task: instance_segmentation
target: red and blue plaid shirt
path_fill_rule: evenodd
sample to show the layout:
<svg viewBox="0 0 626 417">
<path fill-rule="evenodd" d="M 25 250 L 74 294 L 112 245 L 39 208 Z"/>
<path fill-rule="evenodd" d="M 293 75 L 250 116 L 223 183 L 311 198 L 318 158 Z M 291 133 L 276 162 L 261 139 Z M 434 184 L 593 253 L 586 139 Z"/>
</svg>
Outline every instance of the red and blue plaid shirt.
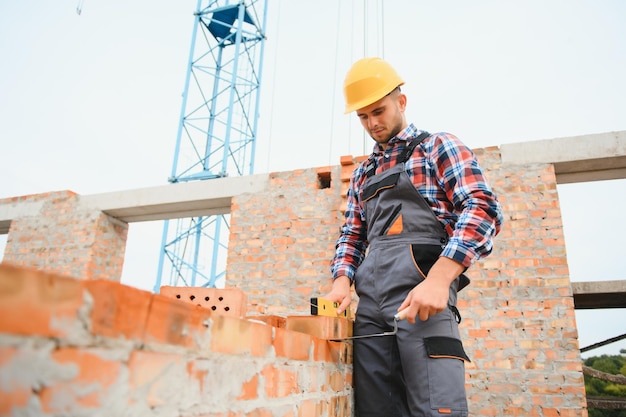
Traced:
<svg viewBox="0 0 626 417">
<path fill-rule="evenodd" d="M 473 152 L 455 136 L 448 133 L 436 133 L 424 140 L 414 151 L 412 156 L 405 164 L 406 171 L 417 189 L 429 204 L 449 236 L 449 240 L 443 250 L 441 256 L 448 257 L 468 267 L 477 260 L 488 255 L 492 249 L 492 239 L 499 232 L 503 219 L 501 208 L 496 196 L 490 187 Z M 396 165 L 398 158 L 408 143 L 422 132 L 411 124 L 388 142 L 386 151 L 376 143 L 372 156 L 353 171 L 347 195 L 347 207 L 344 223 L 337 241 L 335 255 L 331 263 L 331 271 L 334 278 L 344 275 L 353 280 L 356 269 L 364 258 L 368 243 L 363 205 L 359 198 L 366 178 L 365 173 L 372 163 L 376 165 L 376 175 Z"/>
</svg>

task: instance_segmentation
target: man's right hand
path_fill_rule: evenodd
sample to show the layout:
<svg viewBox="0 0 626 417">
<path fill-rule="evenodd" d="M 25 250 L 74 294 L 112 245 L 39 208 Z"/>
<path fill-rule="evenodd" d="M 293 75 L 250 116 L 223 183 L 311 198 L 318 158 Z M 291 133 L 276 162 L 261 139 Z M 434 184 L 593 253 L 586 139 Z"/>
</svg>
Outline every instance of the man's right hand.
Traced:
<svg viewBox="0 0 626 417">
<path fill-rule="evenodd" d="M 333 280 L 333 285 L 331 291 L 324 297 L 334 302 L 340 303 L 336 313 L 340 315 L 346 310 L 351 303 L 352 299 L 351 287 L 351 283 L 350 279 L 346 276 L 340 276 Z"/>
</svg>

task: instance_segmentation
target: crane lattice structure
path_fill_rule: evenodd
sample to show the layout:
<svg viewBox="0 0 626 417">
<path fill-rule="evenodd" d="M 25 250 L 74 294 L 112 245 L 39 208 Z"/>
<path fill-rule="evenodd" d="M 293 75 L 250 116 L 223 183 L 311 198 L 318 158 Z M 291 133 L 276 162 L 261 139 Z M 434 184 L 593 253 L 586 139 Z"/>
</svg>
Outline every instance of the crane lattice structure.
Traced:
<svg viewBox="0 0 626 417">
<path fill-rule="evenodd" d="M 169 182 L 200 181 L 230 176 L 253 174 L 266 19 L 267 0 L 230 1 L 226 0 L 198 0 L 192 38 L 173 164 Z M 224 214 L 166 221 L 164 224 L 155 291 L 159 292 L 162 283 L 175 286 L 208 287 L 220 286 L 225 277 L 225 267 L 229 228 L 229 216 Z"/>
</svg>

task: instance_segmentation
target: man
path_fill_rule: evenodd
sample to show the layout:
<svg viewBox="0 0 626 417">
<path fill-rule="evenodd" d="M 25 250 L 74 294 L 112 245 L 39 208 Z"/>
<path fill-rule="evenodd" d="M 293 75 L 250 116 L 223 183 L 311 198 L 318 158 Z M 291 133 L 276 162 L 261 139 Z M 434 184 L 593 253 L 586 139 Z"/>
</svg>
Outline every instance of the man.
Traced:
<svg viewBox="0 0 626 417">
<path fill-rule="evenodd" d="M 407 321 L 400 321 L 397 335 L 356 339 L 353 343 L 355 406 L 358 417 L 429 416 L 467 416 L 467 404 L 464 383 L 464 361 L 468 360 L 461 343 L 458 327 L 461 317 L 456 307 L 457 292 L 470 282 L 463 273 L 473 262 L 491 253 L 493 237 L 499 232 L 502 221 L 501 208 L 472 151 L 453 135 L 446 133 L 429 134 L 407 123 L 405 115 L 407 99 L 399 87 L 404 83 L 393 67 L 380 58 L 365 58 L 356 62 L 347 74 L 344 85 L 347 113 L 355 111 L 365 129 L 375 142 L 373 153 L 352 174 L 347 195 L 347 208 L 331 267 L 334 279 L 332 289 L 327 298 L 339 303 L 338 314 L 342 313 L 352 301 L 351 288 L 353 283 L 359 300 L 354 325 L 354 335 L 378 334 L 390 330 L 394 324 L 394 315 L 401 311 Z"/>
</svg>

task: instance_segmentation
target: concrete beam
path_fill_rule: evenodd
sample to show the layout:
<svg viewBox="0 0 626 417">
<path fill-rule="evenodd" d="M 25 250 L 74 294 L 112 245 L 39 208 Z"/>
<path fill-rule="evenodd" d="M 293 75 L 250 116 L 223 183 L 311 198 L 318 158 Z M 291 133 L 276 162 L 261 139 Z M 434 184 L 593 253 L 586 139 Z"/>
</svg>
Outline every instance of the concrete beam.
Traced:
<svg viewBox="0 0 626 417">
<path fill-rule="evenodd" d="M 25 202 L 12 202 L 0 204 L 0 234 L 8 234 L 12 220 L 16 218 L 34 216 L 38 215 L 43 204 L 43 202 Z"/>
<path fill-rule="evenodd" d="M 79 198 L 81 206 L 88 209 L 96 209 L 127 223 L 143 221 L 158 220 L 225 214 L 230 212 L 232 198 L 238 195 L 261 192 L 266 188 L 269 180 L 268 174 L 260 174 L 247 176 L 222 178 L 190 182 L 171 184 L 160 186 L 81 196 Z M 12 219 L 39 215 L 43 202 L 9 202 L 0 203 L 0 234 L 8 234 Z"/>
<path fill-rule="evenodd" d="M 171 219 L 226 214 L 230 212 L 232 198 L 238 195 L 263 191 L 267 186 L 269 179 L 268 174 L 220 178 L 190 182 L 178 183 L 161 186 L 82 196 L 80 197 L 81 205 L 90 208 L 98 209 L 111 216 L 128 223 L 133 222 Z"/>
<path fill-rule="evenodd" d="M 520 165 L 541 163 L 554 164 L 558 184 L 626 178 L 626 131 L 618 131 L 578 136 L 508 144 L 500 145 L 502 164 Z"/>
<path fill-rule="evenodd" d="M 626 308 L 626 280 L 614 280 L 611 281 L 572 282 L 572 287 L 574 298 L 575 309 L 595 309 L 618 308 Z"/>
<path fill-rule="evenodd" d="M 269 179 L 267 173 L 247 176 L 222 178 L 165 185 L 161 186 L 91 195 L 81 196 L 79 201 L 87 207 L 99 209 L 109 215 L 126 222 L 158 220 L 225 214 L 229 212 L 232 196 L 261 191 L 267 186 Z M 500 145 L 503 164 L 519 164 L 554 163 L 558 183 L 565 183 L 612 179 L 626 178 L 626 131 L 595 134 Z M 0 234 L 8 233 L 12 219 L 25 216 L 36 215 L 40 208 L 39 203 L 9 203 L 0 203 Z"/>
</svg>

